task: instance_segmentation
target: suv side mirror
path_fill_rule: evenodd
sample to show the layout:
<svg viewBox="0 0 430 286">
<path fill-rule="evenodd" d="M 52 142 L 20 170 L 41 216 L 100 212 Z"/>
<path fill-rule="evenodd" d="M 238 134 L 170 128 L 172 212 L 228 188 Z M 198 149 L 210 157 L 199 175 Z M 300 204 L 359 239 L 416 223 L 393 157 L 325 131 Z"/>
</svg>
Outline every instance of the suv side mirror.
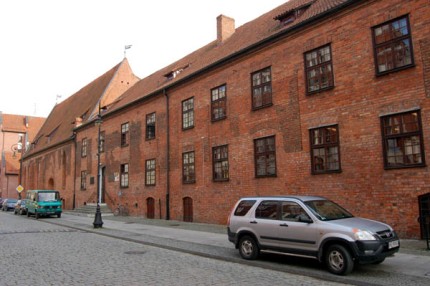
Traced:
<svg viewBox="0 0 430 286">
<path fill-rule="evenodd" d="M 304 214 L 300 214 L 298 217 L 298 221 L 300 222 L 309 223 L 313 223 L 313 221 L 308 215 Z"/>
</svg>

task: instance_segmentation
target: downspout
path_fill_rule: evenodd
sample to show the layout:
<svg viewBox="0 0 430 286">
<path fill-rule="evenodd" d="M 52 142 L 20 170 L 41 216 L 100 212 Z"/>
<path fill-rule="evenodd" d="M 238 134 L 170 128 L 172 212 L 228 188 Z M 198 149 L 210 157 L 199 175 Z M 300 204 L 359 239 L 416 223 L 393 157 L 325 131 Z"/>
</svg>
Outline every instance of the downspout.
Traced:
<svg viewBox="0 0 430 286">
<path fill-rule="evenodd" d="M 74 169 L 73 174 L 74 172 L 73 181 L 73 202 L 72 209 L 74 210 L 76 207 L 76 172 L 77 160 L 76 155 L 77 145 L 76 136 L 76 132 L 74 132 L 73 135 L 73 141 L 75 157 L 74 160 Z"/>
<path fill-rule="evenodd" d="M 170 130 L 169 101 L 169 97 L 165 89 L 163 89 L 163 94 L 165 95 L 166 101 L 166 220 L 170 220 Z"/>
</svg>

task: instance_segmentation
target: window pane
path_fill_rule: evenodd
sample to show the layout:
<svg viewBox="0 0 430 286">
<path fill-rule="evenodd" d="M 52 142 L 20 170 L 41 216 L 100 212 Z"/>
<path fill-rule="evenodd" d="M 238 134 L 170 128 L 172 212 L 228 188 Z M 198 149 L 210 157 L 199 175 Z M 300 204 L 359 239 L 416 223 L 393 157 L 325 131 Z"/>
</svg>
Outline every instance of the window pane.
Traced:
<svg viewBox="0 0 430 286">
<path fill-rule="evenodd" d="M 272 101 L 271 72 L 271 68 L 267 68 L 258 72 L 257 72 L 252 75 L 252 100 L 253 108 L 258 108 L 271 105 Z"/>
<path fill-rule="evenodd" d="M 331 49 L 330 45 L 328 45 L 318 49 L 314 51 L 309 52 L 305 54 L 306 63 L 305 64 L 306 69 L 307 85 L 307 89 L 308 93 L 317 91 L 329 88 L 334 86 L 333 77 L 332 64 L 331 53 Z"/>
<path fill-rule="evenodd" d="M 396 69 L 401 67 L 413 65 L 412 44 L 410 32 L 408 26 L 408 20 L 407 16 L 402 18 L 380 26 L 373 29 L 374 40 L 375 44 L 376 64 L 378 73 L 381 73 Z"/>
<path fill-rule="evenodd" d="M 215 181 L 218 180 L 228 180 L 229 178 L 229 174 L 228 153 L 228 148 L 227 146 L 223 146 L 221 147 L 214 147 L 212 153 L 213 151 L 213 178 Z"/>
<path fill-rule="evenodd" d="M 330 127 L 325 127 L 314 129 L 310 131 L 311 139 L 311 149 L 312 173 L 320 173 L 338 171 L 340 170 L 340 160 L 338 136 L 338 130 L 337 126 L 328 126 Z"/>
<path fill-rule="evenodd" d="M 255 171 L 256 177 L 271 176 L 276 175 L 276 151 L 275 138 L 276 137 L 273 136 L 254 140 L 255 158 Z"/>
<path fill-rule="evenodd" d="M 261 219 L 274 219 L 272 220 L 278 219 L 278 202 L 268 201 L 262 201 L 256 210 L 255 217 Z"/>
<path fill-rule="evenodd" d="M 388 116 L 381 119 L 385 144 L 385 152 L 384 156 L 385 160 L 385 166 L 391 168 L 397 168 L 417 165 L 418 166 L 424 166 L 424 152 L 421 141 L 422 133 L 419 116 L 419 112 L 409 112 L 407 113 Z"/>
<path fill-rule="evenodd" d="M 394 48 L 393 50 L 395 51 L 394 58 L 394 62 L 396 67 L 400 67 L 406 65 L 408 65 L 412 63 L 411 51 L 410 46 L 410 42 L 409 38 L 394 44 Z"/>
</svg>

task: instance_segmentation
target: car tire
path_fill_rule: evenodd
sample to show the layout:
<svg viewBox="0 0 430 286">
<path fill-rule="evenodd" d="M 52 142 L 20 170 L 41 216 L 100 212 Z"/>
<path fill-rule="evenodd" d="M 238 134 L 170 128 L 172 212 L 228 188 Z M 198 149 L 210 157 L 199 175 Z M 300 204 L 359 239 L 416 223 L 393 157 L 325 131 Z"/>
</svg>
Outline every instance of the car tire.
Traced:
<svg viewBox="0 0 430 286">
<path fill-rule="evenodd" d="M 57 213 L 57 218 L 61 218 L 61 213 L 59 213 L 58 215 Z"/>
<path fill-rule="evenodd" d="M 39 212 L 38 214 L 36 210 L 35 213 L 35 218 L 38 219 L 39 219 L 40 215 L 39 217 Z"/>
<path fill-rule="evenodd" d="M 242 258 L 248 260 L 253 260 L 257 258 L 259 256 L 260 250 L 258 245 L 253 237 L 246 235 L 241 238 L 239 242 L 239 252 Z"/>
<path fill-rule="evenodd" d="M 335 244 L 330 246 L 327 250 L 325 258 L 326 265 L 329 271 L 334 274 L 341 275 L 347 275 L 353 270 L 354 264 L 352 257 L 349 251 L 343 246 Z"/>
<path fill-rule="evenodd" d="M 30 217 L 30 214 L 27 209 L 27 217 Z"/>
</svg>

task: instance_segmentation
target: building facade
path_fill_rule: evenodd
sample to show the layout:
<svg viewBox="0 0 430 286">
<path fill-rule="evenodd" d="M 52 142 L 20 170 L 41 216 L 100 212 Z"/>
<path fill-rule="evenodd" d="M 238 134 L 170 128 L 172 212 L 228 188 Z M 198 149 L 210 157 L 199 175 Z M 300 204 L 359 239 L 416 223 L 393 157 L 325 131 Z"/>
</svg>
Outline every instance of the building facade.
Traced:
<svg viewBox="0 0 430 286">
<path fill-rule="evenodd" d="M 139 80 L 132 72 L 127 60 L 125 59 L 117 65 L 62 102 L 56 105 L 32 142 L 29 149 L 24 155 L 22 161 L 22 185 L 25 190 L 38 189 L 54 189 L 60 191 L 65 209 L 73 209 L 79 205 L 76 201 L 76 190 L 80 187 L 75 185 L 75 178 L 81 175 L 81 166 L 78 171 L 76 167 L 79 159 L 76 152 L 77 140 L 77 133 L 76 129 L 88 122 L 93 123 L 102 107 L 115 101 L 129 88 Z M 96 200 L 97 192 L 85 200 Z M 97 134 L 93 134 L 90 139 L 97 140 Z M 93 155 L 97 154 L 88 149 L 88 154 Z M 93 168 L 97 169 L 97 165 Z"/>
<path fill-rule="evenodd" d="M 26 150 L 45 120 L 45 118 L 21 115 L 7 114 L 0 113 L 0 124 L 1 128 L 0 139 L 1 161 L 0 166 L 0 198 L 19 198 L 20 194 L 21 193 L 16 190 L 20 183 L 20 161 L 22 153 Z"/>
<path fill-rule="evenodd" d="M 217 39 L 193 53 L 139 81 L 117 99 L 109 103 L 102 115 L 101 142 L 93 120 L 88 120 L 74 129 L 75 159 L 75 172 L 64 176 L 73 181 L 76 206 L 96 201 L 97 155 L 100 155 L 103 201 L 113 208 L 123 204 L 132 216 L 224 224 L 233 205 L 239 197 L 261 195 L 321 195 L 338 202 L 356 215 L 384 221 L 392 225 L 401 237 L 416 238 L 421 236 L 419 196 L 430 193 L 429 160 L 430 132 L 429 128 L 430 106 L 430 3 L 424 0 L 405 1 L 291 0 L 241 27 L 235 28 L 233 19 L 222 15 L 217 18 Z"/>
</svg>

